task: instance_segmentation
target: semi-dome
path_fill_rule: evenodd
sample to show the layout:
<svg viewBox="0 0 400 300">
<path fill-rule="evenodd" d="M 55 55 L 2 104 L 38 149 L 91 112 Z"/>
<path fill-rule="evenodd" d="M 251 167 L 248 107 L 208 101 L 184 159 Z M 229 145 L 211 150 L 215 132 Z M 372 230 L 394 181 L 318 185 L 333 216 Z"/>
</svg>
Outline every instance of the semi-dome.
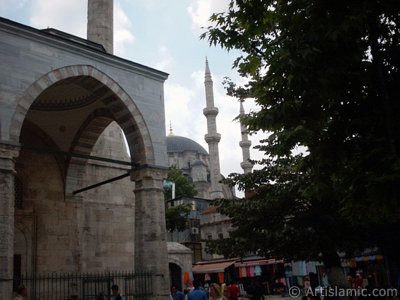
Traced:
<svg viewBox="0 0 400 300">
<path fill-rule="evenodd" d="M 181 153 L 186 151 L 190 151 L 200 153 L 198 154 L 208 155 L 207 151 L 199 144 L 196 142 L 188 138 L 180 136 L 172 135 L 168 135 L 166 139 L 167 147 L 167 152 L 170 153 Z"/>
</svg>

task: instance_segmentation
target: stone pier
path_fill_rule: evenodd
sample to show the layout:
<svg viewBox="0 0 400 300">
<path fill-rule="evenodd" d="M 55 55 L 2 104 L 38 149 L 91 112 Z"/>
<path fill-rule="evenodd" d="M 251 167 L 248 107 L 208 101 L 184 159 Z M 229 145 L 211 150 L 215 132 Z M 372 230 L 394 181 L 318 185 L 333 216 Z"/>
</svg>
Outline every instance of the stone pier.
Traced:
<svg viewBox="0 0 400 300">
<path fill-rule="evenodd" d="M 154 281 L 154 300 L 165 300 L 169 299 L 169 273 L 167 255 L 165 214 L 164 193 L 162 183 L 163 179 L 167 177 L 167 168 L 162 168 L 146 166 L 132 172 L 131 178 L 135 183 L 135 254 L 135 271 L 151 271 L 156 275 Z"/>
<path fill-rule="evenodd" d="M 12 299 L 13 261 L 14 229 L 14 187 L 15 165 L 15 159 L 18 155 L 18 151 L 12 147 L 0 144 L 0 300 Z"/>
</svg>

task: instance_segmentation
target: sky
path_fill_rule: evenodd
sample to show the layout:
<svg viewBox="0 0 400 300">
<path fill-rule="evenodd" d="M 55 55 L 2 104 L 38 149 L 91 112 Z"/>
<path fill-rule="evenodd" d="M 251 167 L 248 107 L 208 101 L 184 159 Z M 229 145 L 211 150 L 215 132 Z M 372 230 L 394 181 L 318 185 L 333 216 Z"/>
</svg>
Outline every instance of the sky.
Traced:
<svg viewBox="0 0 400 300">
<path fill-rule="evenodd" d="M 217 46 L 210 47 L 207 40 L 200 40 L 199 36 L 209 24 L 208 20 L 213 12 L 221 12 L 227 9 L 229 0 L 114 0 L 114 55 L 169 73 L 169 77 L 164 86 L 167 135 L 171 124 L 175 135 L 191 138 L 200 144 L 208 151 L 208 146 L 204 140 L 207 129 L 206 119 L 202 113 L 206 105 L 204 87 L 205 58 L 207 57 L 213 78 L 215 106 L 220 110 L 217 119 L 217 131 L 222 135 L 219 145 L 221 173 L 225 176 L 233 172 L 241 173 L 240 162 L 243 160 L 239 143 L 241 138 L 239 122 L 232 120 L 239 114 L 239 103 L 234 99 L 227 96 L 222 84 L 225 75 L 237 82 L 243 81 L 232 67 L 233 60 L 239 55 L 234 51 L 228 52 Z M 87 10 L 87 0 L 0 0 L 0 16 L 39 29 L 51 27 L 86 39 Z M 253 102 L 244 102 L 245 112 L 257 109 Z M 259 141 L 259 136 L 250 136 L 253 146 Z M 252 159 L 260 156 L 257 150 L 251 149 Z"/>
</svg>

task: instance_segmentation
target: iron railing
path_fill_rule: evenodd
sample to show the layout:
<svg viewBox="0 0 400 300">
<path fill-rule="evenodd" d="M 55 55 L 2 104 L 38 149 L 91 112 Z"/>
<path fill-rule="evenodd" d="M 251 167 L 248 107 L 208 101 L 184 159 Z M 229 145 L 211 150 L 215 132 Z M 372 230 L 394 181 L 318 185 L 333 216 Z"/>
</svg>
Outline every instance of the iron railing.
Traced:
<svg viewBox="0 0 400 300">
<path fill-rule="evenodd" d="M 118 284 L 121 295 L 127 300 L 140 299 L 151 299 L 153 295 L 153 279 L 155 275 L 149 272 L 106 272 L 104 273 L 63 273 L 65 274 L 55 273 L 28 275 L 24 275 L 14 279 L 14 287 L 24 285 L 27 289 L 27 299 L 32 300 L 95 300 L 100 293 L 105 294 L 105 299 L 111 299 L 111 288 L 113 284 Z"/>
</svg>

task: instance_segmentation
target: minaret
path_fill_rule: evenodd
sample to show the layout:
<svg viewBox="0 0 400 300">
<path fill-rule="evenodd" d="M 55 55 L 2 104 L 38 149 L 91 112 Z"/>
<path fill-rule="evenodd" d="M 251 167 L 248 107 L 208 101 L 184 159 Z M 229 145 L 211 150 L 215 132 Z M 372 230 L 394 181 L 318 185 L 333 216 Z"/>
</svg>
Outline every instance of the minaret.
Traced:
<svg viewBox="0 0 400 300">
<path fill-rule="evenodd" d="M 169 136 L 173 136 L 174 135 L 172 126 L 172 122 L 170 121 Z"/>
<path fill-rule="evenodd" d="M 88 0 L 88 18 L 87 35 L 87 39 L 102 45 L 108 53 L 113 54 L 113 0 Z"/>
<path fill-rule="evenodd" d="M 244 125 L 240 121 L 241 133 L 241 140 L 239 144 L 242 149 L 243 162 L 240 164 L 244 172 L 244 174 L 250 173 L 252 171 L 253 165 L 250 161 L 250 151 L 249 149 L 251 145 L 251 141 L 248 138 L 248 133 Z M 240 102 L 240 116 L 244 116 L 244 110 L 242 102 Z"/>
<path fill-rule="evenodd" d="M 217 133 L 216 116 L 218 115 L 218 109 L 214 106 L 213 83 L 209 67 L 207 58 L 206 57 L 205 77 L 205 81 L 206 107 L 203 111 L 203 113 L 207 119 L 207 133 L 205 136 L 205 140 L 209 146 L 210 173 L 211 187 L 211 199 L 223 198 L 222 187 L 220 183 L 221 177 L 218 144 L 221 138 L 221 134 Z"/>
</svg>

